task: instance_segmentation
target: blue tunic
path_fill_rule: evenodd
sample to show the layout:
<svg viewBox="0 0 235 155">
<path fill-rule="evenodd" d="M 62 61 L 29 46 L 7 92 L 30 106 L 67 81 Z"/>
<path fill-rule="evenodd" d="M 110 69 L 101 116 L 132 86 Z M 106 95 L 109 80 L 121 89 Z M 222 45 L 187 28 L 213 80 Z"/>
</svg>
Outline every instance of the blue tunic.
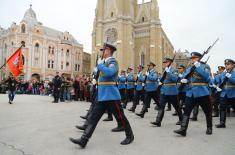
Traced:
<svg viewBox="0 0 235 155">
<path fill-rule="evenodd" d="M 144 83 L 145 77 L 143 73 L 141 72 L 139 73 L 137 79 L 138 77 L 137 82 L 136 89 L 137 91 L 141 91 L 143 89 L 143 85 L 142 84 Z"/>
<path fill-rule="evenodd" d="M 235 98 L 235 71 L 232 71 L 231 73 L 232 75 L 229 79 L 228 81 L 222 90 L 221 95 L 219 96 L 223 97 L 227 96 L 227 98 Z M 218 76 L 218 82 L 219 84 L 222 83 L 226 76 L 226 72 L 224 72 Z"/>
<path fill-rule="evenodd" d="M 118 85 L 118 89 L 126 89 L 126 83 L 125 85 L 126 80 L 125 76 L 121 75 L 119 78 Z"/>
<path fill-rule="evenodd" d="M 127 89 L 133 89 L 134 88 L 134 84 L 135 82 L 134 77 L 132 73 L 129 73 L 126 78 L 127 84 Z"/>
<path fill-rule="evenodd" d="M 118 64 L 115 58 L 109 58 L 105 64 L 99 64 L 97 67 L 100 72 L 100 75 L 98 81 L 98 101 L 107 101 L 120 100 L 121 98 L 119 91 L 116 85 L 116 81 L 118 76 Z"/>
<path fill-rule="evenodd" d="M 146 92 L 150 92 L 157 91 L 158 85 L 157 80 L 158 82 L 158 77 L 156 71 L 153 69 L 149 71 L 149 76 L 148 74 L 145 86 L 145 90 Z"/>
<path fill-rule="evenodd" d="M 200 66 L 196 68 L 194 73 L 189 80 L 189 84 L 186 89 L 186 96 L 188 97 L 192 97 L 196 98 L 200 97 L 209 96 L 210 94 L 208 87 L 210 80 L 210 75 L 209 71 L 204 64 L 201 64 Z M 186 71 L 186 76 L 190 71 L 191 67 L 189 67 Z"/>
<path fill-rule="evenodd" d="M 166 95 L 178 95 L 177 83 L 178 77 L 178 73 L 172 68 L 170 68 L 170 72 L 168 73 L 167 74 L 167 75 L 163 83 L 164 83 L 162 87 L 161 88 L 161 94 Z"/>
</svg>

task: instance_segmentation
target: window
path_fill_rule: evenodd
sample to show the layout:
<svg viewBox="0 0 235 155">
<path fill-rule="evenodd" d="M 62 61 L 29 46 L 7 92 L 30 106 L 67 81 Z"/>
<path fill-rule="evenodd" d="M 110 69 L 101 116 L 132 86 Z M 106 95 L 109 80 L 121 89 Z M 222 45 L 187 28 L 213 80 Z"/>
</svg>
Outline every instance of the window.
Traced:
<svg viewBox="0 0 235 155">
<path fill-rule="evenodd" d="M 69 67 L 69 62 L 66 62 L 66 67 Z"/>
<path fill-rule="evenodd" d="M 114 15 L 113 11 L 112 13 L 111 11 L 111 17 L 115 16 Z"/>
<path fill-rule="evenodd" d="M 35 45 L 35 53 L 39 53 L 39 44 L 37 42 Z"/>
<path fill-rule="evenodd" d="M 22 24 L 21 29 L 21 33 L 25 33 L 25 28 L 26 30 L 25 25 L 26 24 Z"/>
<path fill-rule="evenodd" d="M 51 52 L 51 46 L 49 46 L 48 50 L 48 54 L 52 53 Z"/>
<path fill-rule="evenodd" d="M 52 55 L 54 55 L 54 47 L 52 47 L 51 52 Z"/>
<path fill-rule="evenodd" d="M 48 60 L 48 68 L 50 68 L 50 60 Z"/>
<path fill-rule="evenodd" d="M 39 59 L 37 58 L 35 58 L 34 62 L 35 66 L 38 66 L 39 64 Z"/>
<path fill-rule="evenodd" d="M 61 63 L 61 70 L 63 70 L 63 60 Z"/>
<path fill-rule="evenodd" d="M 143 51 L 141 54 L 141 65 L 144 66 L 145 64 L 145 56 Z"/>
<path fill-rule="evenodd" d="M 142 18 L 142 22 L 145 22 L 145 18 L 143 16 Z"/>
<path fill-rule="evenodd" d="M 66 51 L 66 56 L 69 57 L 70 55 L 69 50 Z"/>
<path fill-rule="evenodd" d="M 51 61 L 51 67 L 53 70 L 54 66 L 54 61 Z"/>
</svg>

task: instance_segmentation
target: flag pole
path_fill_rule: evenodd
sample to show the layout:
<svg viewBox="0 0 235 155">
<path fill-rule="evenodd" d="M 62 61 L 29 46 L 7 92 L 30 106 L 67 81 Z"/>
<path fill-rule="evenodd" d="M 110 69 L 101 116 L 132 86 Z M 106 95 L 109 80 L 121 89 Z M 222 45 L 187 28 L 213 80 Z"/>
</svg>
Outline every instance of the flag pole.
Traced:
<svg viewBox="0 0 235 155">
<path fill-rule="evenodd" d="M 3 64 L 0 68 L 0 70 L 4 67 L 6 66 L 6 61 L 5 64 Z M 17 49 L 21 49 L 24 45 L 23 44 Z"/>
</svg>

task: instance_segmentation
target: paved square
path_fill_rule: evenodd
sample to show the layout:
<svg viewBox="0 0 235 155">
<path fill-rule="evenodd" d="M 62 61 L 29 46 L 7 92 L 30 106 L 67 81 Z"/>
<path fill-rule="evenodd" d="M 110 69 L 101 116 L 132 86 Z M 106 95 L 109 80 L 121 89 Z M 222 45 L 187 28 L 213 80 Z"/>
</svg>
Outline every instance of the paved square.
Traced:
<svg viewBox="0 0 235 155">
<path fill-rule="evenodd" d="M 116 122 L 104 122 L 100 121 L 93 135 L 88 144 L 86 149 L 81 149 L 77 146 L 71 143 L 68 139 L 70 137 L 80 137 L 82 133 L 75 128 L 75 125 L 80 125 L 84 123 L 79 116 L 84 115 L 89 107 L 89 103 L 79 102 L 52 104 L 52 98 L 43 96 L 17 95 L 13 105 L 7 104 L 8 100 L 6 95 L 0 95 L 0 155 L 60 155 L 135 155 L 142 155 L 146 154 L 163 155 L 223 155 L 235 155 L 235 117 L 229 117 L 227 120 L 227 129 L 219 129 L 213 128 L 213 135 L 209 136 L 205 134 L 206 128 L 205 118 L 201 110 L 199 113 L 199 122 L 190 122 L 187 137 L 180 137 L 172 132 L 180 127 L 175 125 L 177 118 L 172 116 L 172 112 L 166 112 L 161 128 L 152 127 L 149 122 L 154 120 L 156 116 L 156 112 L 152 108 L 145 118 L 141 119 L 129 111 L 125 112 L 132 126 L 135 136 L 135 141 L 131 144 L 127 146 L 122 146 L 119 144 L 125 137 L 124 133 L 112 133 L 111 129 L 116 126 Z M 214 124 L 218 123 L 218 118 L 215 118 Z M 139 112 L 141 106 L 139 106 L 136 111 Z"/>
</svg>

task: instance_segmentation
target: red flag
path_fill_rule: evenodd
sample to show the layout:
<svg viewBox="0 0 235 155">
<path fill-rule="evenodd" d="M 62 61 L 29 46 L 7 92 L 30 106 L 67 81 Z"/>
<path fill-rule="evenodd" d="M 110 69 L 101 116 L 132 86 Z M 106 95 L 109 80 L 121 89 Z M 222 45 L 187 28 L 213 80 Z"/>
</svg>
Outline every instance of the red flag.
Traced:
<svg viewBox="0 0 235 155">
<path fill-rule="evenodd" d="M 22 52 L 20 47 L 7 61 L 7 64 L 11 73 L 12 73 L 15 78 L 16 78 L 21 74 L 23 73 L 23 57 Z"/>
</svg>

